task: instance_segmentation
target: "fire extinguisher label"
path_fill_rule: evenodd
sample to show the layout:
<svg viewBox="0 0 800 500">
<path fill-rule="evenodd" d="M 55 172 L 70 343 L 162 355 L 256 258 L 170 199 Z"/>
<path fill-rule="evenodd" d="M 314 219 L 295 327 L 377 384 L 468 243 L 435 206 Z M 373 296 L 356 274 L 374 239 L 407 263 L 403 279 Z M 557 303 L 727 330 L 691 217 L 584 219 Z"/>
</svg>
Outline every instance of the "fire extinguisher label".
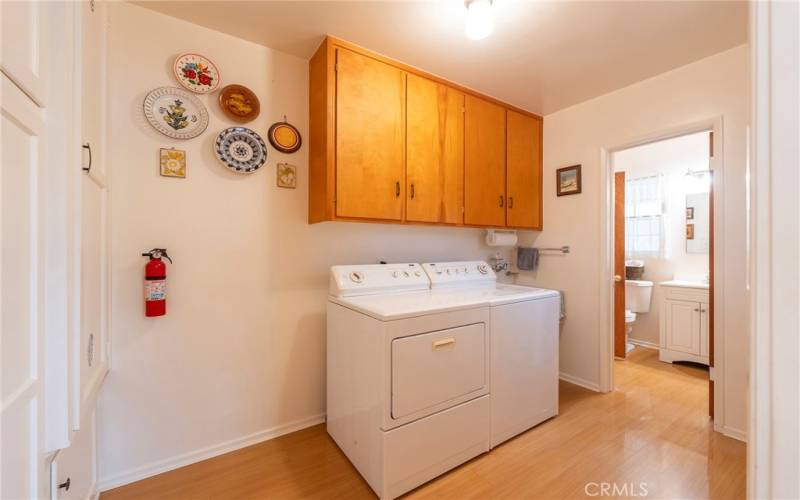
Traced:
<svg viewBox="0 0 800 500">
<path fill-rule="evenodd" d="M 165 300 L 166 296 L 166 280 L 149 280 L 145 282 L 144 293 L 144 297 L 146 301 L 154 301 Z"/>
</svg>

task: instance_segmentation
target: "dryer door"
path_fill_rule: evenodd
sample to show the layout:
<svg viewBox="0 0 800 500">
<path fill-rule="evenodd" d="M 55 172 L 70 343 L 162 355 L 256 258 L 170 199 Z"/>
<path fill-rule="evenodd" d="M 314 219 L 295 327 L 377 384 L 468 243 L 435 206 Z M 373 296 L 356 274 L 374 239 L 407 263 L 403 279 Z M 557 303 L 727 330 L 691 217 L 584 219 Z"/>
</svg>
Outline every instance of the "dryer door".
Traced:
<svg viewBox="0 0 800 500">
<path fill-rule="evenodd" d="M 425 413 L 425 409 L 431 409 L 449 401 L 454 404 L 464 401 L 464 397 L 472 393 L 478 394 L 486 388 L 487 380 L 485 327 L 484 322 L 427 333 L 392 340 L 392 418 L 397 419 L 416 413 Z"/>
</svg>

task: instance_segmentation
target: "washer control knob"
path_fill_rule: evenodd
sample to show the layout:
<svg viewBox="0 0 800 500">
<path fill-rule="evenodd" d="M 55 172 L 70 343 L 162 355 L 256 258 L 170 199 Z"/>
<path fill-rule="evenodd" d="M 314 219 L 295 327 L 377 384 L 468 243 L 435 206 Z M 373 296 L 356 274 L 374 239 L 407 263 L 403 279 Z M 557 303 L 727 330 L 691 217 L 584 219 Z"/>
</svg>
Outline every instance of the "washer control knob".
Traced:
<svg viewBox="0 0 800 500">
<path fill-rule="evenodd" d="M 363 277 L 362 273 L 353 271 L 355 272 L 351 272 L 349 276 L 351 281 L 356 282 L 354 283 L 359 283 L 363 282 Z"/>
<path fill-rule="evenodd" d="M 487 274 L 488 272 L 488 266 L 485 264 L 479 264 L 477 267 L 478 271 L 482 274 Z"/>
<path fill-rule="evenodd" d="M 392 277 L 397 278 L 399 275 L 397 271 L 393 271 L 395 272 L 392 272 Z"/>
<path fill-rule="evenodd" d="M 447 269 L 446 270 L 446 274 L 450 275 L 451 273 L 451 269 L 449 268 Z"/>
<path fill-rule="evenodd" d="M 408 271 L 403 271 L 403 275 L 406 277 L 409 277 L 410 275 Z"/>
<path fill-rule="evenodd" d="M 469 272 L 468 266 L 467 268 L 466 265 L 463 269 L 463 272 L 466 274 L 470 273 Z"/>
<path fill-rule="evenodd" d="M 421 276 L 421 275 L 420 271 L 414 271 L 414 275 L 418 277 Z"/>
</svg>

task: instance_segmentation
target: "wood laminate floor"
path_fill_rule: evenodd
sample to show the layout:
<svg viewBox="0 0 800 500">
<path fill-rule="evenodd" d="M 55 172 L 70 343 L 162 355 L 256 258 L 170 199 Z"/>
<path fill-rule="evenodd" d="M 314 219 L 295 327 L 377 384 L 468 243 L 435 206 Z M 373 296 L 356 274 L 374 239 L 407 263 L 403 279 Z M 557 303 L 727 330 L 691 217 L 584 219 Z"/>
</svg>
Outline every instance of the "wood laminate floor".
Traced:
<svg viewBox="0 0 800 500">
<path fill-rule="evenodd" d="M 409 499 L 483 499 L 586 498 L 598 496 L 607 482 L 606 496 L 660 498 L 709 498 L 732 499 L 745 497 L 745 444 L 714 432 L 706 415 L 708 372 L 698 367 L 659 363 L 656 350 L 637 347 L 626 361 L 615 361 L 615 392 L 601 395 L 565 382 L 560 385 L 560 415 L 405 495 Z M 102 493 L 102 500 L 173 498 L 178 499 L 283 499 L 306 498 L 347 499 L 374 498 L 374 494 L 325 432 L 323 424 Z"/>
</svg>

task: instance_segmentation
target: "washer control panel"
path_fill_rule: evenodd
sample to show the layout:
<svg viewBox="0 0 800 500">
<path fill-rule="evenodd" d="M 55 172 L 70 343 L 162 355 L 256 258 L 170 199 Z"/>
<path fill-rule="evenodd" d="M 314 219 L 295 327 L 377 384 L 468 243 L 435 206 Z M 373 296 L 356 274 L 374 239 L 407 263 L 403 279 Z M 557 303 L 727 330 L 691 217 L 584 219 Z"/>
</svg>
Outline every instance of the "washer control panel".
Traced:
<svg viewBox="0 0 800 500">
<path fill-rule="evenodd" d="M 402 263 L 397 264 L 355 265 L 332 266 L 330 271 L 329 290 L 330 295 L 341 297 L 345 296 L 364 295 L 379 293 L 430 289 L 430 281 L 428 276 L 418 263 Z"/>
<path fill-rule="evenodd" d="M 458 262 L 423 263 L 422 267 L 429 277 L 431 281 L 432 288 L 445 286 L 472 285 L 483 283 L 489 284 L 496 282 L 496 277 L 495 273 L 487 263 L 482 261 L 462 261 Z"/>
</svg>

